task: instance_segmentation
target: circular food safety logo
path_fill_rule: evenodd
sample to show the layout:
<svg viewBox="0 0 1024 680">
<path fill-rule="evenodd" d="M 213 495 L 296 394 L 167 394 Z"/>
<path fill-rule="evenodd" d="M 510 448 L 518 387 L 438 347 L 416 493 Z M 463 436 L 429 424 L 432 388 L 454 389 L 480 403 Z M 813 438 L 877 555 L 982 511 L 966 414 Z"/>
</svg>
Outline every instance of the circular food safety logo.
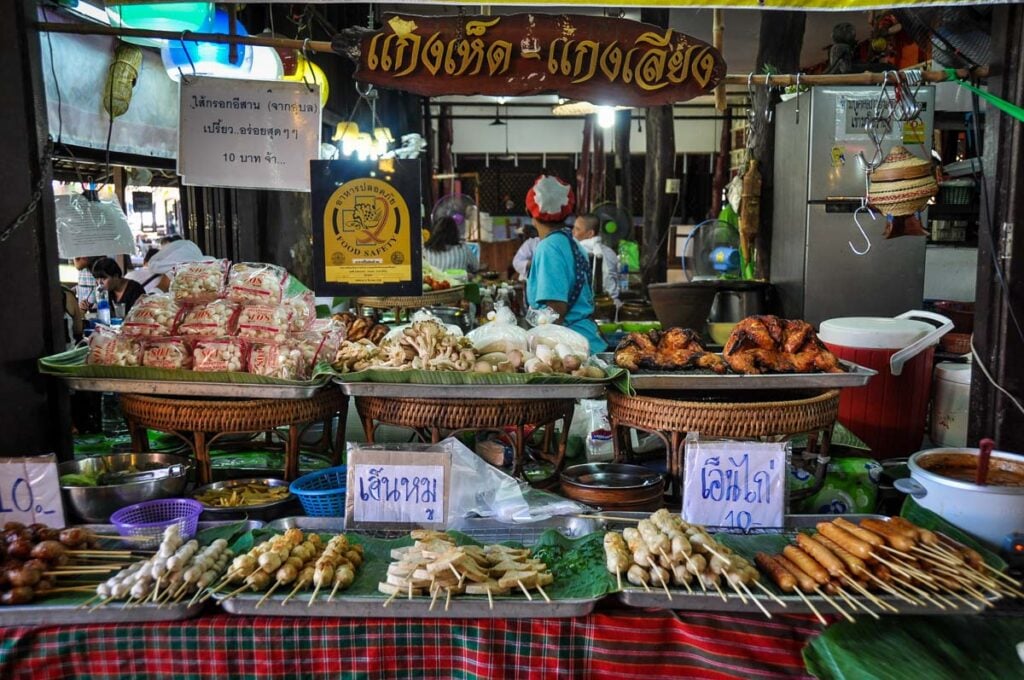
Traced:
<svg viewBox="0 0 1024 680">
<path fill-rule="evenodd" d="M 359 178 L 345 183 L 336 189 L 327 202 L 324 214 L 325 233 L 333 234 L 341 248 L 353 255 L 360 256 L 383 255 L 399 244 L 398 236 L 410 228 L 409 208 L 398 190 L 393 186 L 381 180 L 372 178 Z"/>
<path fill-rule="evenodd" d="M 331 263 L 334 265 L 343 265 L 345 262 L 345 258 L 343 254 L 339 252 L 334 252 L 331 257 Z"/>
<path fill-rule="evenodd" d="M 403 264 L 405 260 L 405 255 L 401 252 L 394 252 L 391 256 L 391 263 L 396 265 Z"/>
</svg>

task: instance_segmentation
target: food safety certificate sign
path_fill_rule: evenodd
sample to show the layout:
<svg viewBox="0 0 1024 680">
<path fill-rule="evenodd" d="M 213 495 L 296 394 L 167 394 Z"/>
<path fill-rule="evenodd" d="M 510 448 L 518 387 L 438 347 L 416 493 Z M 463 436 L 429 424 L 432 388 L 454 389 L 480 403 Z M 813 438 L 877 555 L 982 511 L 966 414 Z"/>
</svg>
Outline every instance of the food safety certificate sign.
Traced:
<svg viewBox="0 0 1024 680">
<path fill-rule="evenodd" d="M 374 296 L 419 295 L 422 291 L 420 177 L 418 160 L 388 159 L 384 161 L 315 161 L 311 163 L 314 255 L 314 288 L 318 295 L 349 296 Z"/>
</svg>

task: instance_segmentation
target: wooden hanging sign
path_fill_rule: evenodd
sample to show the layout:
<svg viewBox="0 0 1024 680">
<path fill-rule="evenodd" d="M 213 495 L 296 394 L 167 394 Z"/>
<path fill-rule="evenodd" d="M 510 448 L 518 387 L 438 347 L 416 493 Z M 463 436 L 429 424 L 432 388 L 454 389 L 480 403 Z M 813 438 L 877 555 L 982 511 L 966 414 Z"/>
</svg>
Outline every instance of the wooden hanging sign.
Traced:
<svg viewBox="0 0 1024 680">
<path fill-rule="evenodd" d="M 445 17 L 387 14 L 382 29 L 364 35 L 360 42 L 356 80 L 432 97 L 441 94 L 515 96 L 555 93 L 563 97 L 610 105 L 650 106 L 684 101 L 711 91 L 727 70 L 720 53 L 709 44 L 680 32 L 634 21 L 601 17 L 529 13 L 504 16 L 467 16 Z"/>
</svg>

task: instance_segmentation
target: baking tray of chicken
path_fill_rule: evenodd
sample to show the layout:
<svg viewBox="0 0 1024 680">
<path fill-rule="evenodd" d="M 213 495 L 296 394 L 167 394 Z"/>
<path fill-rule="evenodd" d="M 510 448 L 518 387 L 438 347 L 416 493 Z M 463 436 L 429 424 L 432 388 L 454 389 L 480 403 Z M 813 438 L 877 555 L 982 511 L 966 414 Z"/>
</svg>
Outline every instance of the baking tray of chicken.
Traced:
<svg viewBox="0 0 1024 680">
<path fill-rule="evenodd" d="M 674 328 L 626 335 L 613 353 L 607 353 L 601 358 L 630 371 L 632 388 L 638 391 L 659 390 L 687 391 L 692 390 L 762 390 L 828 389 L 864 386 L 876 372 L 861 366 L 837 359 L 820 340 L 810 325 L 800 320 L 788 320 L 768 315 L 749 317 L 735 325 L 721 354 L 710 351 L 701 343 L 699 334 L 689 329 Z"/>
</svg>

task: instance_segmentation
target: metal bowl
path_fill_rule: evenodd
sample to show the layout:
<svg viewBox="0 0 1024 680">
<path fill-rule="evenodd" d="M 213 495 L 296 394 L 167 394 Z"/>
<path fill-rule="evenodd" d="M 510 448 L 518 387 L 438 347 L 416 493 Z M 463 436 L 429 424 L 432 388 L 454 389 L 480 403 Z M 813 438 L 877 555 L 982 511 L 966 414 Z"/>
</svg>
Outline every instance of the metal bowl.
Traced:
<svg viewBox="0 0 1024 680">
<path fill-rule="evenodd" d="M 63 499 L 83 521 L 93 523 L 107 523 L 112 513 L 123 507 L 145 501 L 180 496 L 184 490 L 192 467 L 189 458 L 167 453 L 130 453 L 102 456 L 96 456 L 60 463 L 58 467 L 58 475 L 81 473 L 93 475 L 121 472 L 126 474 L 126 482 L 99 486 L 61 486 Z"/>
<path fill-rule="evenodd" d="M 286 506 L 297 499 L 290 493 L 281 499 L 267 503 L 229 507 L 219 507 L 203 504 L 203 519 L 219 520 L 228 519 L 246 519 L 269 520 L 279 517 Z M 228 489 L 249 484 L 263 483 L 270 487 L 289 487 L 289 481 L 273 478 L 243 478 L 220 481 L 196 488 L 192 493 L 192 497 L 198 500 L 197 496 L 206 491 Z"/>
<path fill-rule="evenodd" d="M 561 488 L 563 494 L 574 500 L 607 509 L 657 509 L 661 505 L 664 488 L 664 480 L 662 474 L 641 466 L 615 463 L 590 463 L 568 467 L 561 475 Z"/>
</svg>

